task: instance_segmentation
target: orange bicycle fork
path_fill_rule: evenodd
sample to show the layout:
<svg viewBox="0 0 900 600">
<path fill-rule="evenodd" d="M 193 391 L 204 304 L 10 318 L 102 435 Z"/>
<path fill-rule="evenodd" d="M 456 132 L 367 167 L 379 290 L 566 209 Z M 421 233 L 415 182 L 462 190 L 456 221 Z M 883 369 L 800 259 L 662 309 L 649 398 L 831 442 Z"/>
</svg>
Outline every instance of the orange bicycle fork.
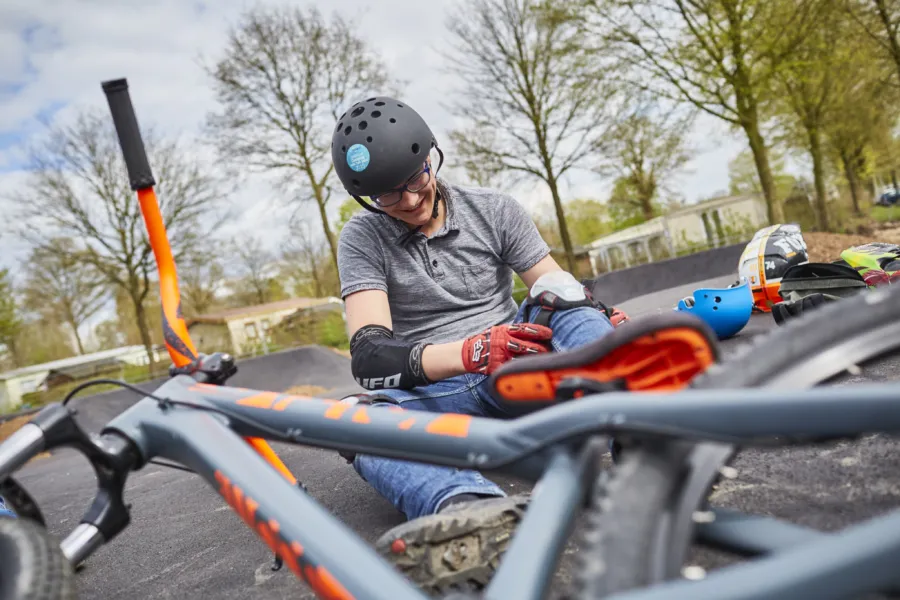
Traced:
<svg viewBox="0 0 900 600">
<path fill-rule="evenodd" d="M 201 359 L 191 338 L 181 311 L 181 302 L 175 263 L 154 188 L 156 183 L 151 170 L 129 93 L 126 78 L 104 82 L 102 86 L 108 102 L 130 180 L 131 189 L 136 192 L 158 270 L 163 315 L 162 322 L 165 346 L 177 371 L 190 374 L 201 368 Z M 291 484 L 297 485 L 298 481 L 283 462 L 264 439 L 247 437 L 243 439 Z"/>
</svg>

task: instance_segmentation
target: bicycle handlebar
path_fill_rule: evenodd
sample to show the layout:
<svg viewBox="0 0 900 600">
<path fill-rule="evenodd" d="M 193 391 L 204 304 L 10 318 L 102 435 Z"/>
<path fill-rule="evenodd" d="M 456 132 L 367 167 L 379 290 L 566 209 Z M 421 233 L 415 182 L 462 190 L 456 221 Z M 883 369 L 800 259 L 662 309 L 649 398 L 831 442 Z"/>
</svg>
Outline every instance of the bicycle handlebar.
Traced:
<svg viewBox="0 0 900 600">
<path fill-rule="evenodd" d="M 106 96 L 121 146 L 129 177 L 132 190 L 136 191 L 154 186 L 155 182 L 142 139 L 139 127 L 129 94 L 127 81 L 125 78 L 101 83 Z"/>
<path fill-rule="evenodd" d="M 29 422 L 16 431 L 0 445 L 0 480 L 5 479 L 36 455 L 45 449 L 45 436 L 43 430 L 33 422 Z"/>
</svg>

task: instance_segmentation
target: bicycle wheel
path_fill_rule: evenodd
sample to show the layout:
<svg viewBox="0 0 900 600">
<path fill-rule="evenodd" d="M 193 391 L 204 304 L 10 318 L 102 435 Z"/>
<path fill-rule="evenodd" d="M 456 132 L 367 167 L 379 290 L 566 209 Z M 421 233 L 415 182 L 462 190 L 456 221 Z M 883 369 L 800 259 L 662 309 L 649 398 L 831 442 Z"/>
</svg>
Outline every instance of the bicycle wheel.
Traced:
<svg viewBox="0 0 900 600">
<path fill-rule="evenodd" d="M 72 600 L 76 599 L 74 577 L 68 561 L 56 541 L 37 523 L 28 519 L 0 518 L 0 598 L 11 600 Z"/>
<path fill-rule="evenodd" d="M 694 513 L 705 506 L 710 490 L 719 480 L 722 469 L 740 452 L 738 447 L 717 443 L 701 443 L 657 439 L 643 440 L 625 452 L 614 471 L 601 474 L 595 483 L 584 536 L 580 568 L 575 581 L 576 598 L 593 599 L 682 577 L 681 570 L 694 538 Z M 734 355 L 696 378 L 690 387 L 708 389 L 752 387 L 800 389 L 821 385 L 855 366 L 900 349 L 900 289 L 886 288 L 836 302 L 799 317 L 738 349 Z M 704 469 L 698 477 L 685 477 L 694 468 Z"/>
</svg>

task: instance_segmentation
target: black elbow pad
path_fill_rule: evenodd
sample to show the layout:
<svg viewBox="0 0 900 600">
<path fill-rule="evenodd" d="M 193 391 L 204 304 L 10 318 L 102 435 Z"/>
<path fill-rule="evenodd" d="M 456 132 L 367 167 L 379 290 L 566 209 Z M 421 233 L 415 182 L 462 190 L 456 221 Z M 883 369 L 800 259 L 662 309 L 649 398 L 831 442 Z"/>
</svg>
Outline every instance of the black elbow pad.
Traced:
<svg viewBox="0 0 900 600">
<path fill-rule="evenodd" d="M 350 340 L 351 364 L 351 371 L 358 384 L 367 389 L 373 390 L 389 388 L 408 389 L 432 383 L 425 375 L 422 365 L 422 352 L 427 344 L 414 344 L 394 340 L 392 331 L 380 325 L 368 325 L 359 329 Z"/>
</svg>

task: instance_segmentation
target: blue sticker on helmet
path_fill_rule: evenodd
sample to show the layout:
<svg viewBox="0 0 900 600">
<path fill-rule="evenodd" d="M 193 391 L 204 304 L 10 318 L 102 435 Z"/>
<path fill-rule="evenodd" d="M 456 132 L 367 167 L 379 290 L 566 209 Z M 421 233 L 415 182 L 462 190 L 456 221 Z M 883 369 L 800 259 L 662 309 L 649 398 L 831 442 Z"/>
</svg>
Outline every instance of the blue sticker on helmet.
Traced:
<svg viewBox="0 0 900 600">
<path fill-rule="evenodd" d="M 347 150 L 346 157 L 347 162 L 351 169 L 356 172 L 360 172 L 366 169 L 370 162 L 370 154 L 367 148 L 361 144 L 355 144 Z"/>
</svg>

